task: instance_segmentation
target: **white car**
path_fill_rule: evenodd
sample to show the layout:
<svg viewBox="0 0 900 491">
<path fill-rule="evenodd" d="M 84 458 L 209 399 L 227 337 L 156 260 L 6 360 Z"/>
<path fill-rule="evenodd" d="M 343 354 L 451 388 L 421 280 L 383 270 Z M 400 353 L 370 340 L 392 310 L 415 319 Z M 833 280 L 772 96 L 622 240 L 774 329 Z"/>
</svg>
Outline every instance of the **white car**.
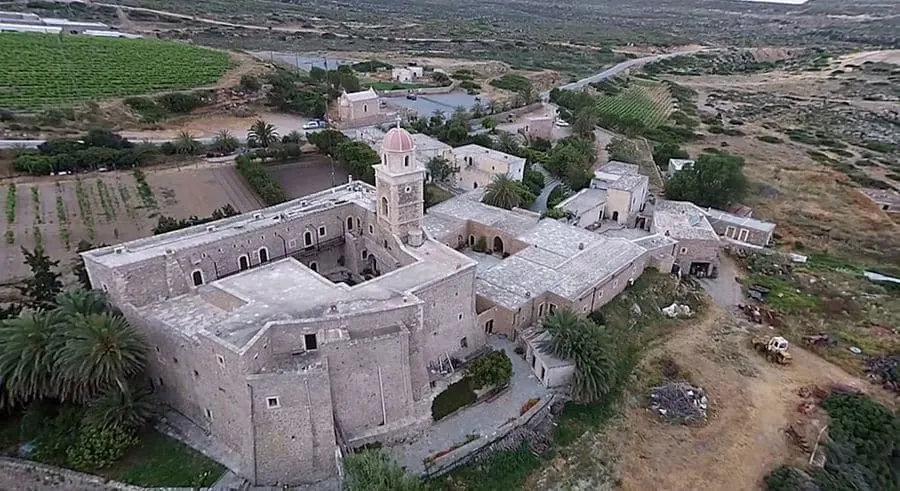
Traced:
<svg viewBox="0 0 900 491">
<path fill-rule="evenodd" d="M 326 123 L 324 121 L 316 120 L 312 120 L 302 125 L 302 129 L 307 130 L 317 129 L 326 127 Z"/>
<path fill-rule="evenodd" d="M 555 122 L 556 125 L 560 127 L 569 127 L 570 125 L 569 123 L 561 119 L 557 119 Z"/>
</svg>

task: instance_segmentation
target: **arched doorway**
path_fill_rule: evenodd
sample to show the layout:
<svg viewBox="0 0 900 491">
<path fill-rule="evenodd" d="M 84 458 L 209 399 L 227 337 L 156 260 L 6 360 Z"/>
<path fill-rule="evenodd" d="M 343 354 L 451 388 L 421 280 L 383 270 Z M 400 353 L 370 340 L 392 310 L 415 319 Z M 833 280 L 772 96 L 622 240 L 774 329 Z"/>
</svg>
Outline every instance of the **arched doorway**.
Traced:
<svg viewBox="0 0 900 491">
<path fill-rule="evenodd" d="M 612 214 L 611 219 L 614 221 L 618 221 L 618 215 L 619 215 L 618 211 L 614 211 Z"/>
<path fill-rule="evenodd" d="M 473 189 L 477 189 L 478 188 L 478 184 L 479 183 L 475 182 L 473 184 Z"/>
<path fill-rule="evenodd" d="M 504 245 L 502 240 L 499 236 L 495 236 L 493 240 L 493 252 L 502 254 L 504 251 Z"/>
<path fill-rule="evenodd" d="M 348 217 L 347 220 L 347 229 L 349 230 L 353 230 L 353 217 Z"/>
<path fill-rule="evenodd" d="M 242 271 L 249 269 L 249 260 L 248 256 L 244 255 L 243 255 L 239 257 L 239 270 Z"/>
<path fill-rule="evenodd" d="M 269 261 L 268 250 L 264 247 L 260 248 L 258 252 L 259 258 L 260 263 L 265 263 Z"/>
<path fill-rule="evenodd" d="M 194 286 L 199 286 L 203 284 L 204 282 L 202 272 L 199 270 L 197 270 L 192 273 L 192 278 Z"/>
</svg>

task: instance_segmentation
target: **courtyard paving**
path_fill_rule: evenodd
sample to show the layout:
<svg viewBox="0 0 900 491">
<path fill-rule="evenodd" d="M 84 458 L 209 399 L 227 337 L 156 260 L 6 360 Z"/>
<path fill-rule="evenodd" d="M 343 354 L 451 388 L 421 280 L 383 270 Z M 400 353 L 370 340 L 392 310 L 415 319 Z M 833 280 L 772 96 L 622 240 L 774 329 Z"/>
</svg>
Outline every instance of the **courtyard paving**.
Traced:
<svg viewBox="0 0 900 491">
<path fill-rule="evenodd" d="M 484 438 L 488 437 L 512 418 L 519 418 L 521 408 L 529 399 L 548 396 L 549 391 L 540 384 L 523 358 L 514 352 L 514 344 L 507 339 L 497 336 L 491 336 L 487 343 L 496 349 L 503 349 L 510 358 L 513 366 L 513 375 L 508 390 L 491 402 L 484 402 L 458 412 L 434 424 L 424 431 L 417 440 L 393 446 L 387 450 L 393 458 L 410 472 L 418 475 L 425 471 L 423 460 L 429 456 L 463 442 L 468 434 L 477 434 Z"/>
</svg>

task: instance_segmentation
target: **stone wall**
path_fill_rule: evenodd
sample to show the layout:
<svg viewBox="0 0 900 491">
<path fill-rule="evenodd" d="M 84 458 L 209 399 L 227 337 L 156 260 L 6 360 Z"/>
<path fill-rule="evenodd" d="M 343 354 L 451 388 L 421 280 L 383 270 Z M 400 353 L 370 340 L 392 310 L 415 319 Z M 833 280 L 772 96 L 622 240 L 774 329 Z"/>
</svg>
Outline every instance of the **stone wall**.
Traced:
<svg viewBox="0 0 900 491">
<path fill-rule="evenodd" d="M 336 446 L 330 385 L 327 363 L 321 363 L 315 367 L 283 373 L 260 374 L 248 377 L 247 382 L 251 394 L 252 420 L 255 438 L 251 460 L 254 464 L 253 470 L 250 474 L 257 485 L 275 485 L 289 483 L 313 483 L 327 478 L 335 473 L 335 456 Z"/>
<path fill-rule="evenodd" d="M 515 450 L 524 444 L 544 450 L 552 439 L 552 428 L 550 411 L 553 403 L 553 395 L 544 398 L 513 422 L 507 424 L 490 435 L 483 435 L 479 438 L 460 447 L 432 461 L 425 471 L 425 477 L 436 477 L 447 473 L 460 466 L 470 463 L 482 463 L 497 452 Z"/>
</svg>

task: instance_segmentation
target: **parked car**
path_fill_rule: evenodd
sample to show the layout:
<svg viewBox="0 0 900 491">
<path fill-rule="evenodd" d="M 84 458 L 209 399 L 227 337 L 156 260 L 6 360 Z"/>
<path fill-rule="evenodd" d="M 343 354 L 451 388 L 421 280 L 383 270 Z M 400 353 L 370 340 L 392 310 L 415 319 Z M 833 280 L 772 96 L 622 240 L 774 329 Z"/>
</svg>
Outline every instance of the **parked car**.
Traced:
<svg viewBox="0 0 900 491">
<path fill-rule="evenodd" d="M 413 93 L 410 93 L 406 95 L 406 98 L 410 100 L 417 100 L 417 95 Z"/>
<path fill-rule="evenodd" d="M 315 129 L 326 128 L 328 124 L 324 121 L 318 120 L 312 120 L 302 125 L 302 129 L 307 130 L 311 130 Z"/>
</svg>

